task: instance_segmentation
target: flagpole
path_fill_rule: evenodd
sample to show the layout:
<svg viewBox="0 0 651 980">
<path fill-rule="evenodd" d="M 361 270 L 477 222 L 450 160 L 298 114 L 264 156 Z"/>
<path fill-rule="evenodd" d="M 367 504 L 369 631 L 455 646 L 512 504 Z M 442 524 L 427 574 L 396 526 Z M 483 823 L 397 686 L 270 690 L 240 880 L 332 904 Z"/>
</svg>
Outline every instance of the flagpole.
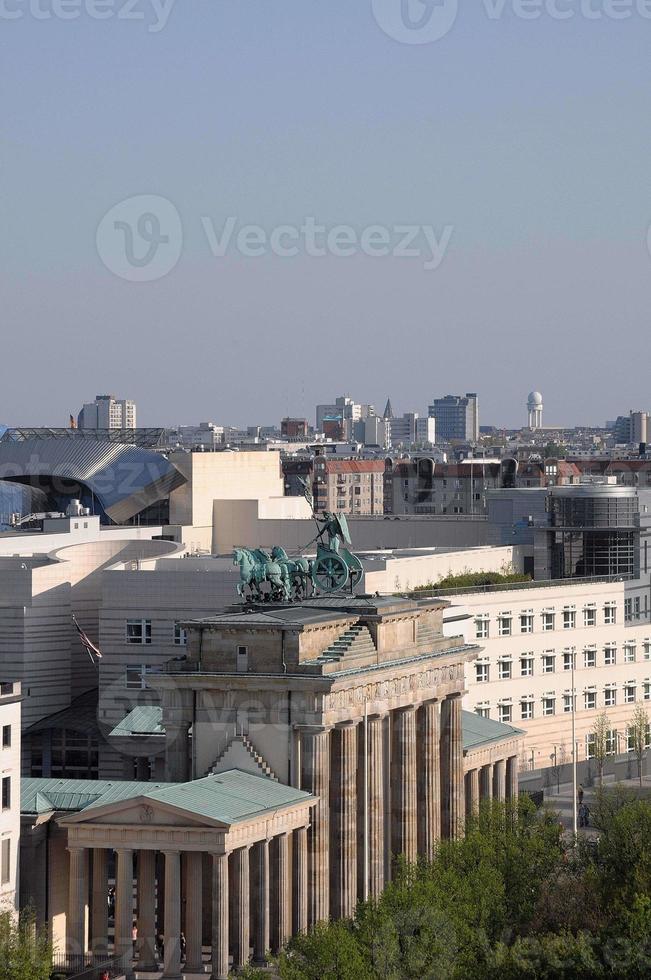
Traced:
<svg viewBox="0 0 651 980">
<path fill-rule="evenodd" d="M 577 823 L 577 780 L 576 735 L 576 705 L 575 682 L 575 651 L 573 648 L 572 653 L 572 675 L 571 679 L 572 687 L 572 733 L 573 787 L 573 826 L 574 844 L 576 847 L 578 830 Z"/>
</svg>

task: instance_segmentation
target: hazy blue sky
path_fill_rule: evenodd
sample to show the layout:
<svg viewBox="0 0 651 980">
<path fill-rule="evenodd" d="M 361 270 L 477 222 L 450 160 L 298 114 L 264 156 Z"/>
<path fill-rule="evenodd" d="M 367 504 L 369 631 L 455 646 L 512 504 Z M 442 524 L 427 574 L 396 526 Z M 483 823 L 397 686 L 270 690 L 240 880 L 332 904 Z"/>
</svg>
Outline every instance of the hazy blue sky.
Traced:
<svg viewBox="0 0 651 980">
<path fill-rule="evenodd" d="M 525 21 L 510 1 L 492 18 L 490 1 L 462 0 L 455 24 L 435 43 L 403 44 L 381 28 L 400 22 L 400 1 L 367 0 L 177 0 L 164 27 L 150 0 L 95 0 L 110 19 L 97 20 L 90 0 L 62 0 L 77 20 L 41 19 L 62 1 L 23 0 L 0 0 L 2 351 L 0 359 L 0 421 L 29 424 L 62 424 L 84 401 L 106 390 L 137 399 L 141 424 L 214 421 L 247 424 L 279 420 L 286 413 L 313 416 L 313 406 L 343 392 L 381 407 L 390 394 L 395 411 L 424 410 L 434 394 L 478 390 L 482 423 L 523 424 L 528 391 L 543 391 L 548 423 L 600 422 L 637 406 L 649 410 L 651 262 L 646 238 L 651 217 L 651 22 L 632 5 L 627 20 L 614 20 L 607 0 L 589 0 L 592 19 L 582 14 L 580 0 L 557 0 L 557 9 L 575 13 L 562 21 L 543 8 L 539 18 Z M 295 256 L 246 256 L 233 242 L 223 257 L 213 255 L 206 226 L 218 236 L 229 217 L 271 232 L 280 225 L 300 228 L 309 216 L 329 228 L 344 224 L 357 234 L 379 224 L 395 245 L 396 226 L 425 226 L 449 239 L 438 268 L 424 269 L 425 257 L 309 255 L 301 242 Z M 167 235 L 175 266 L 163 278 L 138 282 L 148 245 L 135 239 L 134 277 L 116 275 L 105 252 L 127 242 L 130 209 L 99 222 L 119 202 L 143 195 L 165 198 L 181 216 L 179 228 L 143 224 L 145 236 Z M 429 18 L 421 0 L 410 0 L 406 16 Z M 123 19 L 131 9 L 145 20 Z"/>
</svg>

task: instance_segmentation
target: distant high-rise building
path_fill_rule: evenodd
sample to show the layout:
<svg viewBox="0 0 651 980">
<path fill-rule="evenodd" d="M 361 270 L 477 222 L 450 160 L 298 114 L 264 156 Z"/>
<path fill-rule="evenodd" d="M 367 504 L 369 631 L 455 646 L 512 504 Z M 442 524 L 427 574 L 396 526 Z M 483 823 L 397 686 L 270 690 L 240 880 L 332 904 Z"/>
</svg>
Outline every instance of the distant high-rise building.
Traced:
<svg viewBox="0 0 651 980">
<path fill-rule="evenodd" d="M 281 435 L 289 439 L 303 439 L 307 438 L 308 432 L 308 423 L 306 419 L 292 418 L 284 418 L 281 422 Z"/>
<path fill-rule="evenodd" d="M 528 417 L 528 429 L 535 430 L 542 428 L 543 412 L 543 399 L 540 392 L 534 391 L 529 394 L 527 403 Z"/>
<path fill-rule="evenodd" d="M 394 415 L 390 398 L 388 398 L 386 404 L 384 412 L 384 418 L 390 420 L 394 418 Z"/>
<path fill-rule="evenodd" d="M 78 425 L 80 429 L 121 430 L 136 428 L 136 405 L 134 401 L 117 399 L 114 395 L 97 395 L 94 402 L 84 404 L 78 416 Z"/>
<path fill-rule="evenodd" d="M 436 437 L 438 442 L 448 442 L 454 440 L 476 442 L 479 437 L 479 422 L 478 397 L 476 393 L 468 393 L 464 396 L 447 395 L 434 400 L 428 411 L 430 417 L 436 420 Z"/>
</svg>

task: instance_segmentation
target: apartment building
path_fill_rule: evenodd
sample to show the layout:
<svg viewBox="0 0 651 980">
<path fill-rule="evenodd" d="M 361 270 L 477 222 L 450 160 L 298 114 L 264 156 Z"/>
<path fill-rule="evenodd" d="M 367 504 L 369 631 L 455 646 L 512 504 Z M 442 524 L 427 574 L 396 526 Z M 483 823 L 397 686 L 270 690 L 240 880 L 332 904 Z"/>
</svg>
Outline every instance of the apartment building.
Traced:
<svg viewBox="0 0 651 980">
<path fill-rule="evenodd" d="M 120 399 L 110 395 L 97 395 L 94 402 L 84 404 L 78 416 L 78 425 L 80 429 L 121 430 L 136 428 L 136 405 L 134 401 L 125 399 Z"/>
<path fill-rule="evenodd" d="M 384 508 L 384 495 L 383 491 L 385 465 L 383 461 L 369 460 L 336 460 L 320 457 L 315 460 L 313 489 L 315 510 L 319 512 L 338 512 L 359 516 L 382 515 Z"/>
<path fill-rule="evenodd" d="M 21 747 L 21 684 L 16 682 L 0 682 L 0 777 L 1 797 L 0 820 L 0 909 L 18 908 L 18 863 L 20 828 L 20 779 Z"/>
<path fill-rule="evenodd" d="M 455 607 L 461 606 L 470 616 L 472 626 L 468 638 L 482 646 L 482 653 L 468 671 L 464 707 L 484 717 L 511 724 L 526 731 L 522 765 L 537 769 L 571 758 L 573 698 L 579 761 L 591 756 L 595 720 L 605 711 L 611 721 L 610 752 L 627 751 L 629 730 L 637 704 L 651 709 L 651 622 L 634 608 L 634 599 L 626 595 L 625 582 L 589 579 L 490 589 L 452 598 Z"/>
</svg>

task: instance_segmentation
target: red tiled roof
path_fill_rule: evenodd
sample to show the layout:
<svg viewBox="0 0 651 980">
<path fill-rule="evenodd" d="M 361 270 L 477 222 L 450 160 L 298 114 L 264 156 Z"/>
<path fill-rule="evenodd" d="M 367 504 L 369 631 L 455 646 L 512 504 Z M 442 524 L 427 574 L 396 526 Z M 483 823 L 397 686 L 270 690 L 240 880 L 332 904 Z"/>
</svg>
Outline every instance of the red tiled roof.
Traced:
<svg viewBox="0 0 651 980">
<path fill-rule="evenodd" d="M 329 473 L 384 473 L 385 469 L 385 465 L 384 461 L 367 460 L 326 460 L 326 471 Z"/>
</svg>

